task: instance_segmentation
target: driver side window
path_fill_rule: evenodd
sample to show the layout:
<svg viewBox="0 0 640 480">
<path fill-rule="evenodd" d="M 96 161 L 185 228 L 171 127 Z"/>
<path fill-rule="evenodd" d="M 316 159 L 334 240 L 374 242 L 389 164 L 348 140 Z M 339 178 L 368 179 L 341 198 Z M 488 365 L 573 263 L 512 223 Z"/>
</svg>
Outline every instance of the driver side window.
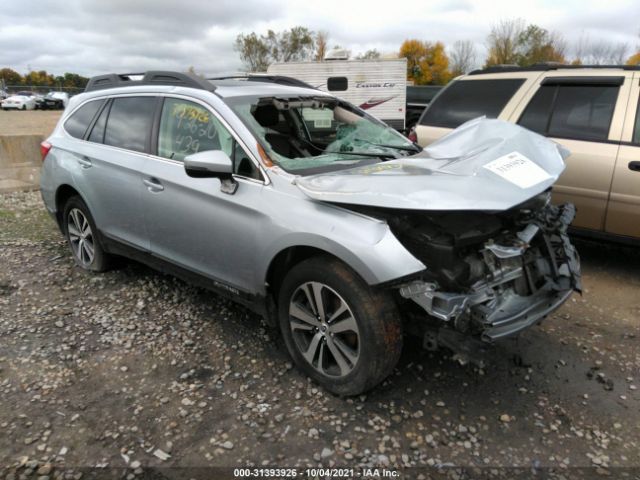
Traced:
<svg viewBox="0 0 640 480">
<path fill-rule="evenodd" d="M 174 98 L 165 98 L 160 123 L 158 142 L 158 156 L 182 162 L 187 155 L 209 150 L 222 150 L 233 159 L 234 140 L 231 134 L 206 108 L 193 102 Z"/>
</svg>

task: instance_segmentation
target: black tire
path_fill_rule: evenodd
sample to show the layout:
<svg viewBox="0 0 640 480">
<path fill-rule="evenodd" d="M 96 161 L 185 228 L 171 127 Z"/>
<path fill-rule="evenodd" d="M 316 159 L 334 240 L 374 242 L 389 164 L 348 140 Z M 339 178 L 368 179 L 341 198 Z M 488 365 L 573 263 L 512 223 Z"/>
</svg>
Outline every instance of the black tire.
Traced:
<svg viewBox="0 0 640 480">
<path fill-rule="evenodd" d="M 74 259 L 77 265 L 86 270 L 97 272 L 102 272 L 109 269 L 112 259 L 102 246 L 95 222 L 85 202 L 78 196 L 73 196 L 65 203 L 62 221 L 62 227 L 66 238 Z M 89 262 L 86 254 L 87 250 L 85 249 L 75 240 L 77 231 L 73 227 L 74 221 L 73 217 L 78 210 L 82 215 L 88 221 L 93 255 Z M 88 235 L 82 240 L 88 240 L 90 235 Z"/>
<path fill-rule="evenodd" d="M 279 290 L 278 309 L 279 324 L 288 351 L 299 368 L 315 381 L 331 392 L 343 396 L 358 395 L 374 387 L 389 375 L 398 362 L 402 348 L 402 331 L 401 318 L 391 293 L 372 289 L 350 268 L 336 259 L 322 256 L 306 260 L 293 267 L 285 277 Z M 291 301 L 300 306 L 296 299 L 309 299 L 305 296 L 304 285 L 322 285 L 320 290 L 327 300 L 337 301 L 348 306 L 349 311 L 332 323 L 321 321 L 322 327 L 307 330 L 305 323 L 290 315 Z M 357 348 L 357 362 L 348 365 L 352 368 L 344 375 L 337 361 L 332 366 L 330 360 L 336 360 L 328 343 L 335 349 L 338 344 L 334 335 L 339 336 L 342 351 L 345 341 L 349 341 L 341 335 L 351 335 L 352 354 Z M 307 351 L 311 352 L 313 339 L 318 335 L 323 335 L 320 341 L 322 352 L 314 353 L 310 364 L 303 355 L 305 338 L 310 337 Z M 357 331 L 334 333 L 330 330 L 331 326 L 343 322 L 344 318 L 355 319 Z M 341 371 L 336 375 L 324 374 L 317 365 L 327 355 L 322 365 Z M 304 326 L 304 329 L 293 332 L 293 323 Z M 331 317 L 328 301 L 325 310 L 325 318 Z M 342 361 L 350 358 L 344 355 Z"/>
<path fill-rule="evenodd" d="M 26 111 L 27 107 L 26 109 L 26 105 L 23 105 L 22 108 L 23 111 Z"/>
</svg>

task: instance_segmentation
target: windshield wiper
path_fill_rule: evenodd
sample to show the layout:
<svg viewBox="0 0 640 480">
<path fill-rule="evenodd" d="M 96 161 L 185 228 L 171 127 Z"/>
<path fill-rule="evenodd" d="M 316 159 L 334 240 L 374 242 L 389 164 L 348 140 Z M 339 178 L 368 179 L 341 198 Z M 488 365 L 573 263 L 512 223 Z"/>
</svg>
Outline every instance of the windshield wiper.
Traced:
<svg viewBox="0 0 640 480">
<path fill-rule="evenodd" d="M 352 155 L 356 156 L 373 157 L 389 159 L 395 159 L 398 158 L 394 155 L 386 153 L 361 152 L 355 152 L 351 151 L 347 152 L 335 151 L 325 151 L 322 153 L 327 154 Z"/>
<path fill-rule="evenodd" d="M 400 150 L 405 151 L 412 151 L 418 153 L 422 151 L 422 149 L 414 145 L 406 146 L 397 145 L 389 144 L 382 144 L 376 143 L 363 139 L 357 139 L 355 140 L 360 141 L 376 146 L 386 148 L 391 148 Z"/>
</svg>

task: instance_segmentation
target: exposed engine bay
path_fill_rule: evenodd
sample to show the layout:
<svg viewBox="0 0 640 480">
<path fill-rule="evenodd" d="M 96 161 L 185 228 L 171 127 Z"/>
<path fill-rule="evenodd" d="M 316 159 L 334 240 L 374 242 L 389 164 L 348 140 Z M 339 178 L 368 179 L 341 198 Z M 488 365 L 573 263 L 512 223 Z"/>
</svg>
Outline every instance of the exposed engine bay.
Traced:
<svg viewBox="0 0 640 480">
<path fill-rule="evenodd" d="M 429 319 L 441 322 L 461 333 L 490 341 L 511 335 L 538 322 L 558 306 L 574 291 L 581 292 L 579 258 L 567 235 L 567 229 L 576 213 L 572 205 L 555 206 L 549 203 L 550 192 L 546 191 L 522 204 L 503 212 L 474 212 L 400 211 L 380 208 L 372 209 L 357 207 L 358 211 L 385 220 L 401 243 L 428 268 L 418 276 L 396 286 L 405 310 L 415 316 L 417 306 L 422 317 L 427 312 Z"/>
</svg>

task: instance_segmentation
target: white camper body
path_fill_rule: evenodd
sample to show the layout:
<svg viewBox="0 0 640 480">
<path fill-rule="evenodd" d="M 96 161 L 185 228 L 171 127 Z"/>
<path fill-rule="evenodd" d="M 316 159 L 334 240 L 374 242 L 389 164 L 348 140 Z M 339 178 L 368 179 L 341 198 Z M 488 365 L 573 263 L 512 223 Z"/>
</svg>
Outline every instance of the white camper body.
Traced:
<svg viewBox="0 0 640 480">
<path fill-rule="evenodd" d="M 289 76 L 301 80 L 318 89 L 329 92 L 347 101 L 360 107 L 397 130 L 405 129 L 406 101 L 406 59 L 351 60 L 328 60 L 320 62 L 298 62 L 276 63 L 268 66 L 267 74 Z M 338 90 L 328 88 L 329 79 L 336 79 L 341 77 L 347 80 L 346 90 Z"/>
</svg>

